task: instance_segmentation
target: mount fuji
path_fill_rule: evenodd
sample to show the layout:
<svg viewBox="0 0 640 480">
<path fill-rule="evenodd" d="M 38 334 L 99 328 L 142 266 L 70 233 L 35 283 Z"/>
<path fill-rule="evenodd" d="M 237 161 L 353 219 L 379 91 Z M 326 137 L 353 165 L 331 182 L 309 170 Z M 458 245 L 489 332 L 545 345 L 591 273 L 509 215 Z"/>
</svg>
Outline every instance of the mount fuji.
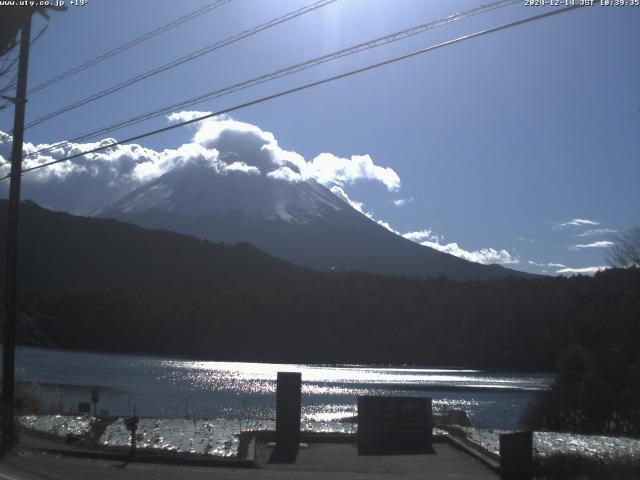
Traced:
<svg viewBox="0 0 640 480">
<path fill-rule="evenodd" d="M 472 262 L 420 245 L 391 232 L 355 209 L 315 180 L 291 181 L 243 171 L 218 171 L 206 162 L 193 162 L 176 168 L 145 184 L 95 214 L 100 217 L 113 218 L 148 228 L 169 230 L 216 242 L 248 242 L 276 257 L 320 271 L 356 271 L 421 278 L 445 277 L 456 280 L 501 278 L 528 275 L 496 265 L 484 265 Z"/>
</svg>

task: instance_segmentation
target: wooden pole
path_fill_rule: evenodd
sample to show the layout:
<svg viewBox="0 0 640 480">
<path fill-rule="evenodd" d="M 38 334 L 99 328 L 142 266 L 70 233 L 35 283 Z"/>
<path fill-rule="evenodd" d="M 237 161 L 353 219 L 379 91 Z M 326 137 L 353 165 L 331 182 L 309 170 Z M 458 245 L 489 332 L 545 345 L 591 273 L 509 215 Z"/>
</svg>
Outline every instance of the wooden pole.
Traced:
<svg viewBox="0 0 640 480">
<path fill-rule="evenodd" d="M 28 66 L 31 24 L 31 13 L 28 13 L 25 23 L 21 29 L 21 34 L 18 73 L 14 115 L 14 123 L 11 160 L 11 171 L 8 208 L 7 213 L 8 221 L 6 251 L 6 265 L 3 360 L 2 398 L 1 402 L 2 420 L 2 446 L 5 451 L 11 449 L 15 440 L 14 408 L 15 398 L 15 356 L 17 312 L 17 260 L 18 220 L 20 196 L 22 157 Z"/>
</svg>

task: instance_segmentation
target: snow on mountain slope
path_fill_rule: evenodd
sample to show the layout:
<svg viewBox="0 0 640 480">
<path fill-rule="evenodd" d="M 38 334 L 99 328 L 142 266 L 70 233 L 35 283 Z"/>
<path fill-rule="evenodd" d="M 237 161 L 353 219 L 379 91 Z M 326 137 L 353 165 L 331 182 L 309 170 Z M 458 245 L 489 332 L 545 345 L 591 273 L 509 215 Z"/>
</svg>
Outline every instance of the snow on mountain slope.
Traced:
<svg viewBox="0 0 640 480">
<path fill-rule="evenodd" d="M 112 205 L 97 213 L 98 216 L 115 218 L 149 228 L 162 228 L 218 242 L 235 242 L 246 241 L 271 254 L 294 263 L 323 271 L 356 270 L 421 278 L 444 276 L 454 279 L 477 278 L 481 279 L 496 278 L 523 274 L 497 265 L 483 265 L 471 262 L 416 244 L 389 231 L 353 208 L 314 180 L 294 182 L 246 172 L 220 171 L 205 163 L 192 163 L 173 170 L 130 193 Z"/>
<path fill-rule="evenodd" d="M 351 208 L 325 188 L 314 181 L 292 182 L 268 178 L 261 175 L 230 171 L 222 173 L 203 163 L 177 168 L 130 193 L 109 207 L 98 212 L 99 216 L 135 215 L 151 209 L 195 217 L 205 216 L 214 212 L 237 212 L 250 218 L 268 220 L 279 218 L 284 221 L 296 223 L 305 223 L 314 219 L 330 216 L 333 211 Z"/>
</svg>

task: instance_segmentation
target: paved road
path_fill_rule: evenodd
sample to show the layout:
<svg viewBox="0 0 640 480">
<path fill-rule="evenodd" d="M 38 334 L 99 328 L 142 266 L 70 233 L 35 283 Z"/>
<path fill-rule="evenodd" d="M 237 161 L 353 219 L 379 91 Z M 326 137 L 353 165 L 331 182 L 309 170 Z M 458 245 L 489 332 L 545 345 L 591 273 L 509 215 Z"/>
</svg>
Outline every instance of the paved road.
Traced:
<svg viewBox="0 0 640 480">
<path fill-rule="evenodd" d="M 338 480 L 372 479 L 383 480 L 400 478 L 409 480 L 418 479 L 442 480 L 449 479 L 497 480 L 497 476 L 482 464 L 448 445 L 440 444 L 435 455 L 421 455 L 378 457 L 357 457 L 353 445 L 313 445 L 301 451 L 296 465 L 264 465 L 257 469 L 238 469 L 210 467 L 164 465 L 131 462 L 127 465 L 120 462 L 48 455 L 36 453 L 13 454 L 5 458 L 0 465 L 0 480 L 160 480 L 164 479 L 207 480 L 227 479 L 235 480 L 290 479 L 313 480 L 317 479 Z"/>
</svg>

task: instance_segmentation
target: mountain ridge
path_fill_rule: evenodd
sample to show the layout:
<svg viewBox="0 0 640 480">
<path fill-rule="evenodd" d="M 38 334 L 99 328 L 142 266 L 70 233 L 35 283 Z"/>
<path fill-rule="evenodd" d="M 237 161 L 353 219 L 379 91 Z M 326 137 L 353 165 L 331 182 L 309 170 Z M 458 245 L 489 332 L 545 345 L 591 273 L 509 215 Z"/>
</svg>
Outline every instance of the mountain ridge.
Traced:
<svg viewBox="0 0 640 480">
<path fill-rule="evenodd" d="M 240 172 L 220 173 L 202 164 L 177 168 L 142 186 L 94 215 L 103 218 L 114 218 L 149 228 L 161 228 L 217 242 L 248 242 L 277 257 L 295 264 L 321 271 L 360 271 L 385 275 L 397 275 L 415 278 L 434 278 L 442 276 L 457 280 L 505 278 L 511 276 L 527 277 L 532 275 L 495 264 L 487 265 L 471 262 L 408 240 L 379 225 L 315 181 L 293 182 Z"/>
<path fill-rule="evenodd" d="M 24 201 L 20 207 L 19 246 L 19 283 L 22 288 L 110 288 L 115 286 L 139 288 L 163 278 L 178 279 L 184 283 L 207 283 L 223 273 L 227 279 L 248 278 L 255 280 L 313 274 L 311 270 L 289 264 L 266 253 L 247 243 L 217 244 L 167 230 L 153 230 L 113 219 L 103 219 L 73 215 L 66 212 L 55 212 L 44 208 L 31 201 Z M 4 251 L 6 243 L 6 222 L 0 224 L 0 251 Z M 0 200 L 0 219 L 6 219 L 8 200 Z"/>
</svg>

